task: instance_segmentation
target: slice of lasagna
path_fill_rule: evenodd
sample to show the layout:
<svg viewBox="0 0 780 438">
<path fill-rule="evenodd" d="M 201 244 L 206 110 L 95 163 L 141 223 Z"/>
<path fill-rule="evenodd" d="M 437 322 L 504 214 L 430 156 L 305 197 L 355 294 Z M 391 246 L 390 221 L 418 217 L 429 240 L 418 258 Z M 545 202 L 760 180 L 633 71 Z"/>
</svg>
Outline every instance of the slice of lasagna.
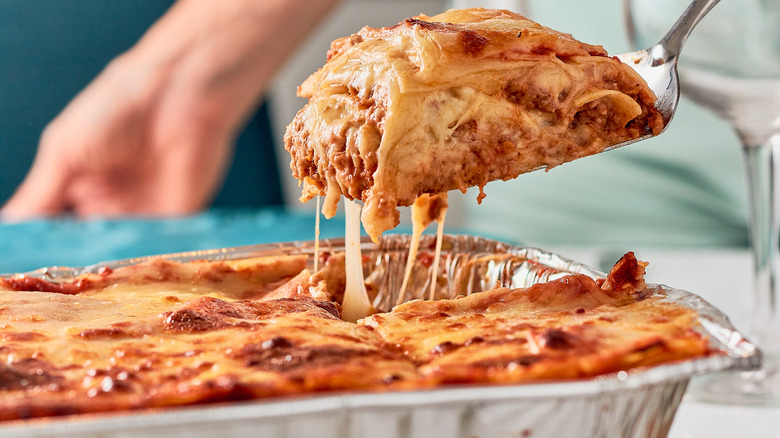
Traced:
<svg viewBox="0 0 780 438">
<path fill-rule="evenodd" d="M 614 144 L 662 131 L 663 120 L 654 106 L 655 96 L 635 70 L 608 55 L 601 46 L 588 45 L 508 11 L 480 9 L 454 10 L 432 17 L 421 15 L 389 28 L 364 28 L 356 34 L 332 42 L 327 63 L 300 86 L 298 94 L 309 99 L 286 130 L 285 145 L 291 154 L 293 175 L 303 182 L 302 200 L 325 194 L 324 215 L 331 218 L 341 196 L 363 201 L 362 223 L 373 239 L 399 223 L 398 206 L 410 206 L 422 193 L 436 194 L 509 179 L 536 169 L 551 167 L 601 151 Z"/>
</svg>

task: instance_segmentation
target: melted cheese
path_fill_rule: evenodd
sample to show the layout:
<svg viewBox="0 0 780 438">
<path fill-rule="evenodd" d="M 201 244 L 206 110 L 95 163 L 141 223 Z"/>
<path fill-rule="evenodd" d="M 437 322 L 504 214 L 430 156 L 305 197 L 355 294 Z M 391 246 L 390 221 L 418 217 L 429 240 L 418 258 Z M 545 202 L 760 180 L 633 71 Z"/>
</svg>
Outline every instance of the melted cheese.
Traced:
<svg viewBox="0 0 780 438">
<path fill-rule="evenodd" d="M 525 381 L 535 379 L 583 378 L 628 368 L 677 360 L 708 353 L 707 340 L 689 329 L 695 324 L 696 312 L 667 302 L 661 297 L 650 298 L 637 302 L 625 295 L 613 296 L 598 287 L 589 277 L 572 276 L 522 290 L 496 289 L 453 300 L 415 301 L 398 306 L 390 313 L 374 315 L 360 322 L 373 328 L 385 339 L 394 344 L 417 364 L 422 375 L 440 383 Z"/>
<path fill-rule="evenodd" d="M 433 196 L 426 194 L 419 197 L 412 206 L 411 216 L 413 229 L 407 261 L 405 266 L 404 275 L 396 303 L 400 304 L 406 301 L 406 291 L 410 280 L 413 267 L 415 266 L 420 239 L 424 231 L 432 221 L 438 222 L 437 237 L 435 249 L 434 260 L 431 270 L 429 299 L 433 299 L 435 294 L 438 276 L 438 268 L 441 255 L 441 244 L 443 237 L 444 220 L 446 215 L 446 209 L 447 193 Z M 434 207 L 432 203 L 443 205 Z M 431 211 L 433 207 L 436 211 Z"/>
<path fill-rule="evenodd" d="M 321 197 L 317 195 L 316 199 L 315 220 L 315 238 L 314 261 L 314 272 L 317 272 L 319 269 L 319 252 L 320 223 L 320 211 Z"/>
<path fill-rule="evenodd" d="M 396 304 L 400 304 L 406 301 L 406 291 L 408 286 L 412 271 L 416 261 L 419 246 L 419 242 L 423 232 L 429 223 L 419 214 L 420 204 L 422 197 L 416 200 L 412 207 L 412 233 L 409 250 L 405 266 L 403 278 Z"/>
<path fill-rule="evenodd" d="M 373 310 L 366 291 L 362 265 L 360 230 L 360 207 L 355 201 L 345 201 L 345 250 L 346 284 L 342 306 L 343 310 L 342 318 L 347 321 L 354 322 L 371 314 Z"/>
<path fill-rule="evenodd" d="M 434 255 L 434 260 L 432 265 L 431 282 L 430 290 L 428 300 L 435 300 L 435 294 L 437 289 L 438 281 L 439 265 L 441 257 L 441 253 L 443 237 L 444 223 L 446 215 L 446 208 L 442 210 L 441 215 L 437 220 L 437 224 L 436 243 Z"/>
<path fill-rule="evenodd" d="M 229 262 L 204 262 L 184 263 L 157 261 L 119 269 L 103 275 L 112 279 L 106 284 L 92 283 L 78 294 L 0 290 L 0 420 L 31 417 L 222 401 L 329 390 L 372 388 L 418 380 L 415 368 L 408 360 L 385 349 L 385 343 L 370 331 L 339 319 L 337 304 L 312 298 L 313 294 L 305 270 L 282 283 L 276 281 L 285 266 L 300 267 L 300 255 L 289 258 L 266 258 Z M 55 288 L 44 283 L 2 282 L 0 286 L 27 284 Z M 262 297 L 246 291 L 269 291 Z M 252 295 L 254 300 L 240 299 Z"/>
</svg>

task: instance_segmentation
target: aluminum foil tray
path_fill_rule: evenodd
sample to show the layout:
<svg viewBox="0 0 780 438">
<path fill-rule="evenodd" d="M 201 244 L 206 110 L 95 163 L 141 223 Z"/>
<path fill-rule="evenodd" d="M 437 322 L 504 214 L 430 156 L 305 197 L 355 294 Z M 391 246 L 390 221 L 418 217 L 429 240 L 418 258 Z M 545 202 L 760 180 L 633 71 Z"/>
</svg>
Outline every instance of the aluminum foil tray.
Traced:
<svg viewBox="0 0 780 438">
<path fill-rule="evenodd" d="M 387 393 L 340 393 L 258 401 L 11 422 L 0 425 L 1 437 L 206 437 L 375 437 L 470 437 L 666 437 L 691 376 L 731 370 L 753 370 L 761 366 L 761 352 L 732 327 L 725 315 L 694 294 L 661 285 L 649 285 L 652 291 L 699 312 L 701 329 L 724 354 L 585 380 L 504 386 L 456 386 L 424 391 Z M 601 272 L 546 251 L 469 236 L 445 236 L 437 296 L 448 297 L 494 286 L 523 287 L 574 273 L 603 277 Z M 410 237 L 405 235 L 388 235 L 377 246 L 365 240 L 362 246 L 366 279 L 376 287 L 375 307 L 387 311 L 395 301 L 395 292 L 400 286 Z M 201 259 L 232 259 L 263 255 L 314 254 L 314 242 L 295 242 L 163 255 L 181 261 Z M 88 271 L 96 271 L 103 266 L 117 267 L 136 263 L 144 259 L 129 259 L 80 268 L 46 268 L 27 274 L 62 279 Z M 428 289 L 428 264 L 416 266 L 408 299 L 424 295 Z M 345 246 L 342 239 L 322 240 L 320 251 L 341 252 Z M 424 236 L 420 251 L 431 251 L 433 236 Z"/>
</svg>

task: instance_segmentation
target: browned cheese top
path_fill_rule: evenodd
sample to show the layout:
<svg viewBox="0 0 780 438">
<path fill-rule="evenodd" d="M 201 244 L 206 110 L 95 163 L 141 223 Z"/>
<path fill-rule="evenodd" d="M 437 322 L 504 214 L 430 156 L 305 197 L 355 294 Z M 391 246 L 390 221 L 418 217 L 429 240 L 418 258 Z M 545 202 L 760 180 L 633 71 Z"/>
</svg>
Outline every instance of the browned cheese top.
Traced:
<svg viewBox="0 0 780 438">
<path fill-rule="evenodd" d="M 324 391 L 380 391 L 430 388 L 449 383 L 509 383 L 540 379 L 583 378 L 709 354 L 707 339 L 695 331 L 696 312 L 654 297 L 642 296 L 644 264 L 627 254 L 605 280 L 597 281 L 579 274 L 524 289 L 495 289 L 451 300 L 409 302 L 351 324 L 340 319 L 341 305 L 330 297 L 342 295 L 343 283 L 327 272 L 308 273 L 303 256 L 263 257 L 236 261 L 180 263 L 161 259 L 62 281 L 30 280 L 23 276 L 0 278 L 0 420 L 123 410 L 320 393 Z M 339 269 L 339 263 L 327 263 L 323 269 Z"/>
</svg>

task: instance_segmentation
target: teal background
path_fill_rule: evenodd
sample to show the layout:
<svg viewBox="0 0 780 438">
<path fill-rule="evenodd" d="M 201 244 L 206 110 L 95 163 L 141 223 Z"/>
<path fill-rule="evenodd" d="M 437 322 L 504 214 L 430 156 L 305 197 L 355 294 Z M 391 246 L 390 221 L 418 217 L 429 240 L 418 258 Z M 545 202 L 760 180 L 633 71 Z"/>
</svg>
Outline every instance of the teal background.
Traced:
<svg viewBox="0 0 780 438">
<path fill-rule="evenodd" d="M 268 243 L 301 240 L 313 240 L 315 220 L 312 214 L 288 212 L 278 208 L 242 210 L 218 208 L 195 216 L 172 219 L 153 219 L 99 220 L 81 221 L 69 219 L 52 220 L 0 225 L 0 273 L 25 272 L 47 266 L 88 266 L 99 262 L 152 255 Z M 321 220 L 320 238 L 335 238 L 344 236 L 344 218 L 338 217 L 331 220 Z"/>
<path fill-rule="evenodd" d="M 4 202 L 23 179 L 33 160 L 40 134 L 47 123 L 57 115 L 73 97 L 95 77 L 111 59 L 130 48 L 140 37 L 172 4 L 173 0 L 1 0 L 0 5 L 0 203 Z M 214 202 L 215 206 L 234 207 L 255 207 L 269 205 L 279 205 L 283 202 L 273 146 L 274 138 L 268 120 L 268 106 L 264 103 L 241 134 L 237 142 L 234 161 L 224 186 Z"/>
</svg>

